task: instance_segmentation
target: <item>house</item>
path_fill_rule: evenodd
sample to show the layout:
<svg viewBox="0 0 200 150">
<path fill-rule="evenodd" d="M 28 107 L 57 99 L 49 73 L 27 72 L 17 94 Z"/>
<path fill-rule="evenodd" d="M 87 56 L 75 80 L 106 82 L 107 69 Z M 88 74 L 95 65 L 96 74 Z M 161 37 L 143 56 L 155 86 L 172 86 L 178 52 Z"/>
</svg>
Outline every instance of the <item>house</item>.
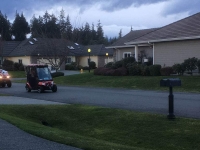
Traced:
<svg viewBox="0 0 200 150">
<path fill-rule="evenodd" d="M 122 52 L 127 46 L 133 46 L 135 51 L 134 54 L 136 54 L 137 56 L 135 56 L 136 60 L 137 60 L 139 50 L 144 45 L 149 45 L 152 52 L 153 60 L 153 64 L 159 64 L 162 66 L 171 66 L 175 64 L 176 63 L 181 63 L 186 59 L 192 57 L 200 58 L 200 13 L 198 13 L 193 15 L 175 22 L 160 28 L 158 28 L 153 31 L 143 35 L 134 39 L 128 39 L 120 46 L 124 46 L 125 47 L 121 48 Z M 115 57 L 121 57 L 117 55 L 121 55 L 124 53 L 117 52 Z"/>
<path fill-rule="evenodd" d="M 32 63 L 47 64 L 52 68 L 53 68 L 49 62 L 51 61 L 62 62 L 62 64 L 60 68 L 61 70 L 65 69 L 65 65 L 66 63 L 77 62 L 82 66 L 88 66 L 88 54 L 87 49 L 90 48 L 91 50 L 91 61 L 95 62 L 97 66 L 101 66 L 105 65 L 105 55 L 107 51 L 109 53 L 109 60 L 107 56 L 107 58 L 110 62 L 112 58 L 112 50 L 106 50 L 104 45 L 99 45 L 83 46 L 76 43 L 62 39 L 56 39 L 34 38 L 30 38 L 23 41 L 6 41 L 1 43 L 2 45 L 0 46 L 2 50 L 0 51 L 1 53 L 2 58 L 0 60 L 2 63 L 4 59 L 12 60 L 10 61 L 21 63 L 25 65 Z"/>
<path fill-rule="evenodd" d="M 118 40 L 113 44 L 110 46 L 105 48 L 111 49 L 112 47 L 113 51 L 113 59 L 114 61 L 118 61 L 124 58 L 129 57 L 135 57 L 136 61 L 142 61 L 142 55 L 140 54 L 146 55 L 146 57 L 153 57 L 153 54 L 152 45 L 148 44 L 150 43 L 145 44 L 141 44 L 137 47 L 136 45 L 131 45 L 125 44 L 126 42 L 131 41 L 149 33 L 153 32 L 154 31 L 158 29 L 156 28 L 152 28 L 154 29 L 149 29 L 139 30 L 131 31 L 126 35 Z M 135 55 L 136 54 L 138 55 Z"/>
<path fill-rule="evenodd" d="M 80 55 L 76 57 L 77 59 L 77 60 L 81 66 L 88 66 L 89 56 L 90 54 L 90 61 L 92 61 L 96 63 L 96 67 L 102 67 L 109 62 L 113 62 L 113 50 L 111 49 L 106 49 L 104 45 L 102 44 L 98 44 L 100 45 L 92 45 L 84 46 L 83 49 L 82 53 L 80 53 Z M 88 49 L 92 50 L 91 51 L 89 54 Z"/>
</svg>

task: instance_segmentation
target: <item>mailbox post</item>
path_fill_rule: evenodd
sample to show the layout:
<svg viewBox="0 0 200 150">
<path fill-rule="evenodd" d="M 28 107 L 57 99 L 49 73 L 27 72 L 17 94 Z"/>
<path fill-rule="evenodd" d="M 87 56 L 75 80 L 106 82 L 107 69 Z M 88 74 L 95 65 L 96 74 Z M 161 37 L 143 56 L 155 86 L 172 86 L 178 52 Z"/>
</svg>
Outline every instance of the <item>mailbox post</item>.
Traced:
<svg viewBox="0 0 200 150">
<path fill-rule="evenodd" d="M 175 86 L 181 86 L 181 80 L 178 78 L 170 78 L 168 79 L 164 79 L 160 80 L 160 86 L 167 87 L 169 87 L 169 94 L 168 98 L 169 102 L 169 113 L 167 117 L 170 119 L 174 119 L 175 118 L 174 111 L 174 103 L 173 88 Z"/>
</svg>

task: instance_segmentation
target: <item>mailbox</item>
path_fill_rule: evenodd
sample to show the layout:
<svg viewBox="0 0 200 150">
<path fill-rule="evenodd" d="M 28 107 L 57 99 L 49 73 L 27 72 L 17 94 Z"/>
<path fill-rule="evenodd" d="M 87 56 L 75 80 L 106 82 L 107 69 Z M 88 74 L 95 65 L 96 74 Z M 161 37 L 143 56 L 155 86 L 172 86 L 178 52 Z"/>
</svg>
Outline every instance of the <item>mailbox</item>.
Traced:
<svg viewBox="0 0 200 150">
<path fill-rule="evenodd" d="M 160 80 L 160 86 L 168 87 L 181 86 L 181 80 L 178 78 L 167 78 L 169 79 L 164 79 Z"/>
<path fill-rule="evenodd" d="M 175 118 L 174 111 L 174 103 L 173 88 L 175 86 L 181 86 L 181 80 L 178 78 L 167 78 L 169 79 L 164 79 L 160 80 L 160 86 L 169 87 L 169 94 L 168 98 L 169 102 L 169 112 L 168 117 L 169 119 L 173 119 Z"/>
</svg>

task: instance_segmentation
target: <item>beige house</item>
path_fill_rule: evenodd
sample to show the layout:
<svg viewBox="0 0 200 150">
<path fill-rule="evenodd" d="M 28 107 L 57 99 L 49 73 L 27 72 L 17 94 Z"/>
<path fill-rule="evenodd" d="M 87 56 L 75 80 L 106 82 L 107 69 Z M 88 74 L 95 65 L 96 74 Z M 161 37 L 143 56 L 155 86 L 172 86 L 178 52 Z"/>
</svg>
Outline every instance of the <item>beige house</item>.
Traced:
<svg viewBox="0 0 200 150">
<path fill-rule="evenodd" d="M 0 55 L 2 56 L 0 60 L 1 64 L 5 58 L 14 62 L 21 63 L 24 65 L 27 65 L 33 63 L 44 64 L 48 64 L 48 66 L 53 70 L 53 66 L 48 62 L 52 61 L 56 61 L 58 63 L 62 61 L 62 64 L 60 68 L 62 70 L 66 69 L 65 68 L 65 64 L 68 64 L 72 62 L 77 62 L 79 65 L 84 66 L 88 66 L 88 62 L 89 56 L 88 49 L 91 49 L 90 56 L 90 60 L 95 62 L 97 67 L 101 67 L 105 65 L 107 63 L 114 60 L 112 58 L 113 54 L 113 50 L 109 49 L 106 49 L 104 45 L 99 45 L 83 46 L 73 42 L 65 40 L 59 39 L 54 39 L 34 38 L 30 38 L 25 40 L 20 42 L 21 41 L 15 42 L 17 41 L 6 41 L 0 46 L 2 50 Z M 106 53 L 108 53 L 108 56 L 106 56 Z M 65 59 L 64 61 L 60 59 Z"/>
<path fill-rule="evenodd" d="M 136 60 L 139 61 L 139 55 L 142 48 L 149 52 L 148 55 L 153 57 L 153 64 L 159 64 L 164 67 L 165 66 L 171 66 L 177 63 L 182 63 L 186 59 L 191 57 L 195 57 L 200 59 L 200 13 L 198 13 L 178 21 L 157 29 L 151 29 L 134 31 L 128 34 L 133 34 L 139 32 L 141 33 L 147 31 L 146 33 L 133 39 L 125 36 L 122 43 L 117 44 L 113 45 L 107 48 L 113 48 L 115 52 L 114 53 L 114 57 L 116 61 L 124 57 L 124 52 L 129 52 L 133 53 Z"/>
<path fill-rule="evenodd" d="M 90 61 L 92 61 L 96 63 L 96 67 L 102 67 L 109 62 L 113 62 L 113 50 L 111 49 L 106 49 L 104 45 L 102 44 L 98 44 L 100 45 L 94 45 L 84 46 L 83 49 L 82 53 L 78 56 L 76 56 L 76 59 L 79 64 L 84 67 L 84 66 L 88 66 L 89 57 L 90 57 Z M 88 49 L 90 49 L 91 50 L 89 54 Z"/>
</svg>

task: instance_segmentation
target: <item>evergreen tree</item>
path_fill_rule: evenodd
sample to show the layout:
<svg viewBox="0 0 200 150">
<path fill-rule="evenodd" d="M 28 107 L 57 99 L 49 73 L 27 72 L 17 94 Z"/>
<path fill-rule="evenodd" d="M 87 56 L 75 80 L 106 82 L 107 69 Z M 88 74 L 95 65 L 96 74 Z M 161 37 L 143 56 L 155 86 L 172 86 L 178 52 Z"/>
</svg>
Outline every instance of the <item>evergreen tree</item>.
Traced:
<svg viewBox="0 0 200 150">
<path fill-rule="evenodd" d="M 83 43 L 81 44 L 85 45 L 89 45 L 90 44 L 91 36 L 91 32 L 89 23 L 86 23 L 83 31 L 82 37 L 82 41 Z"/>
<path fill-rule="evenodd" d="M 39 18 L 36 18 L 34 15 L 33 18 L 31 20 L 31 24 L 30 25 L 31 29 L 32 37 L 42 37 L 43 31 L 42 32 L 43 23 L 43 19 L 40 15 Z"/>
<path fill-rule="evenodd" d="M 97 33 L 95 29 L 94 28 L 94 24 L 92 24 L 91 35 L 90 45 L 96 44 L 97 42 L 97 38 L 96 37 Z"/>
<path fill-rule="evenodd" d="M 16 12 L 16 16 L 12 26 L 12 33 L 15 37 L 16 42 L 17 41 L 21 41 L 25 39 L 26 39 L 26 34 L 30 33 L 30 28 L 27 21 L 26 20 L 22 12 L 21 16 L 17 13 Z"/>
<path fill-rule="evenodd" d="M 119 40 L 122 36 L 122 30 L 121 28 L 119 34 L 118 38 Z"/>
<path fill-rule="evenodd" d="M 10 30 L 11 26 L 9 20 L 7 20 L 7 17 L 2 14 L 0 10 L 0 36 L 1 40 L 8 40 L 6 41 L 11 40 L 11 31 Z"/>
<path fill-rule="evenodd" d="M 59 24 L 61 36 L 61 38 L 66 38 L 66 27 L 65 14 L 64 10 L 62 9 L 60 12 L 59 20 Z"/>
<path fill-rule="evenodd" d="M 68 14 L 66 21 L 66 32 L 67 38 L 68 40 L 72 40 L 72 30 L 73 28 L 70 22 L 70 18 Z"/>
<path fill-rule="evenodd" d="M 61 36 L 60 31 L 59 24 L 55 23 L 57 22 L 57 19 L 54 14 L 50 15 L 46 10 L 44 17 L 43 15 L 43 28 L 42 30 L 44 34 L 47 38 L 60 38 Z"/>
<path fill-rule="evenodd" d="M 104 36 L 103 29 L 101 25 L 100 21 L 99 19 L 97 26 L 97 36 L 96 34 L 97 38 L 97 43 L 99 44 L 103 44 L 104 40 Z"/>
</svg>

